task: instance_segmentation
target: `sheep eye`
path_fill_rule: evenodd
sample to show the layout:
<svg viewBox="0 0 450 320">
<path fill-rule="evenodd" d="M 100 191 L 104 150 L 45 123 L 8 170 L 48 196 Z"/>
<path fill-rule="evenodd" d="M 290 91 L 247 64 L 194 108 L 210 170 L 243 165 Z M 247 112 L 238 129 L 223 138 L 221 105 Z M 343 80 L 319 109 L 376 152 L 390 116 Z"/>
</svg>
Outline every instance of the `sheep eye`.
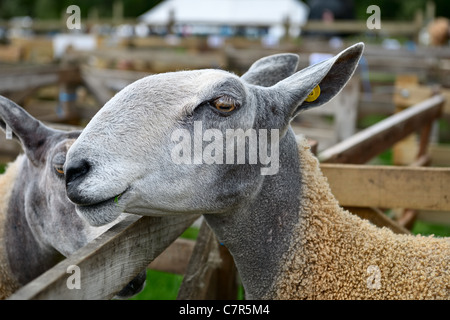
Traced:
<svg viewBox="0 0 450 320">
<path fill-rule="evenodd" d="M 64 175 L 64 171 L 63 164 L 55 164 L 54 167 L 55 170 L 58 174 L 63 175 Z"/>
<path fill-rule="evenodd" d="M 228 113 L 233 111 L 239 107 L 239 103 L 233 99 L 229 97 L 225 96 L 222 96 L 212 101 L 212 105 L 219 111 L 223 113 Z"/>
<path fill-rule="evenodd" d="M 66 160 L 66 152 L 64 151 L 60 151 L 62 152 L 59 152 L 53 157 L 52 162 L 53 168 L 58 176 L 63 177 L 65 173 L 64 170 L 64 164 Z"/>
</svg>

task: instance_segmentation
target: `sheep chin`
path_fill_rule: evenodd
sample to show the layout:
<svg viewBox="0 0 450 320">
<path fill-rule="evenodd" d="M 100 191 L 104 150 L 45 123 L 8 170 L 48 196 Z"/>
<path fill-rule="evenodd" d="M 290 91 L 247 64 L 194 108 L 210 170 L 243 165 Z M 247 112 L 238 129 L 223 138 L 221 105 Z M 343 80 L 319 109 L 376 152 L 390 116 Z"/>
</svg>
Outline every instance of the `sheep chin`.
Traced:
<svg viewBox="0 0 450 320">
<path fill-rule="evenodd" d="M 111 204 L 105 204 L 90 206 L 76 206 L 76 211 L 79 216 L 88 222 L 91 226 L 98 227 L 108 224 L 116 220 L 123 212 L 123 208 L 115 203 L 115 202 L 111 200 Z"/>
</svg>

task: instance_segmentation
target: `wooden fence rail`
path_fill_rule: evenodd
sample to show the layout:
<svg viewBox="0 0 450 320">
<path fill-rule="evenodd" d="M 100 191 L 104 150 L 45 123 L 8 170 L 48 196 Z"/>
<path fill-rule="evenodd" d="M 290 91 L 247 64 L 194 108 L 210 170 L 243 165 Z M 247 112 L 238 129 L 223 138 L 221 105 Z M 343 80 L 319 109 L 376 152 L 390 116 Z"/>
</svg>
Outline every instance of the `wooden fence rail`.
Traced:
<svg viewBox="0 0 450 320">
<path fill-rule="evenodd" d="M 186 216 L 166 218 L 153 218 L 130 215 L 102 235 L 19 290 L 8 299 L 110 299 L 127 284 L 178 237 L 182 232 L 196 220 L 198 216 Z M 67 271 L 71 265 L 79 266 L 81 273 L 81 289 L 68 289 L 67 280 L 70 275 Z"/>
<path fill-rule="evenodd" d="M 418 17 L 413 21 L 404 22 L 392 21 L 383 21 L 383 25 L 381 29 L 377 29 L 369 30 L 366 21 L 357 21 L 351 20 L 347 21 L 337 20 L 329 23 L 325 23 L 322 21 L 309 21 L 306 25 L 302 27 L 302 31 L 307 32 L 329 32 L 350 34 L 354 34 L 358 33 L 362 34 L 366 33 L 379 34 L 387 34 L 391 36 L 399 35 L 408 36 L 412 38 L 416 38 L 423 25 L 420 17 Z"/>
<path fill-rule="evenodd" d="M 326 150 L 319 154 L 319 160 L 323 163 L 344 163 L 363 164 L 390 147 L 395 143 L 406 137 L 410 134 L 432 124 L 441 114 L 441 109 L 446 99 L 441 95 L 436 95 L 410 108 L 404 110 L 362 131 Z M 423 139 L 428 140 L 429 136 L 424 136 Z"/>
<path fill-rule="evenodd" d="M 55 65 L 49 65 L 47 66 L 36 66 L 16 68 L 6 68 L 0 72 L 0 94 L 7 92 L 25 92 L 60 82 L 66 82 L 68 81 L 78 83 L 81 81 L 78 69 L 74 67 L 62 67 Z"/>
<path fill-rule="evenodd" d="M 322 164 L 321 169 L 327 178 L 333 193 L 339 202 L 341 206 L 389 208 L 405 208 L 421 210 L 433 210 L 450 211 L 450 168 L 435 168 L 413 167 L 355 165 L 329 164 Z"/>
</svg>

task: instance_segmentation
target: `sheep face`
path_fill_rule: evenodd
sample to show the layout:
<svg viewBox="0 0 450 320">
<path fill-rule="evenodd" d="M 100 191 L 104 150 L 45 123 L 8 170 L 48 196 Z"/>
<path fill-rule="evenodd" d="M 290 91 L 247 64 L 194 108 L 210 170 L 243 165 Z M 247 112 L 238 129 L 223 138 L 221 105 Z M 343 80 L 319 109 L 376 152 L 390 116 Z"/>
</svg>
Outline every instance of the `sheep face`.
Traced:
<svg viewBox="0 0 450 320">
<path fill-rule="evenodd" d="M 63 167 L 68 149 L 81 132 L 66 132 L 52 129 L 42 124 L 13 102 L 0 96 L 0 125 L 5 130 L 7 124 L 13 133 L 13 138 L 21 144 L 26 156 L 23 158 L 10 201 L 9 207 L 14 211 L 14 219 L 21 219 L 21 213 L 25 215 L 25 224 L 20 222 L 15 230 L 11 229 L 7 231 L 18 234 L 24 230 L 17 230 L 23 228 L 31 228 L 34 235 L 47 245 L 51 246 L 63 255 L 67 255 L 81 247 L 97 233 L 83 220 L 78 217 L 71 202 L 67 200 L 64 184 L 64 176 Z M 7 237 L 11 241 L 16 237 L 12 234 Z"/>
<path fill-rule="evenodd" d="M 69 151 L 65 166 L 67 195 L 76 205 L 76 211 L 94 225 L 100 225 L 113 221 L 123 211 L 144 215 L 184 214 L 188 213 L 209 214 L 226 213 L 247 205 L 258 192 L 266 176 L 278 174 L 278 155 L 283 152 L 283 139 L 289 130 L 289 121 L 302 110 L 320 105 L 328 101 L 341 90 L 353 73 L 362 53 L 363 45 L 357 44 L 333 58 L 293 74 L 298 60 L 290 55 L 268 57 L 256 62 L 241 78 L 225 71 L 213 70 L 186 71 L 156 75 L 144 78 L 126 87 L 108 102 L 91 121 Z M 306 98 L 319 85 L 321 89 L 321 95 L 311 100 Z"/>
<path fill-rule="evenodd" d="M 80 132 L 73 133 L 55 133 L 46 137 L 38 161 L 24 161 L 21 174 L 16 184 L 21 190 L 16 193 L 23 193 L 25 200 L 23 204 L 26 219 L 36 237 L 46 242 L 64 256 L 68 256 L 94 238 L 98 233 L 82 220 L 78 218 L 73 204 L 67 198 L 64 185 L 64 173 L 63 168 L 67 151 Z M 16 197 L 19 202 L 21 197 Z"/>
</svg>

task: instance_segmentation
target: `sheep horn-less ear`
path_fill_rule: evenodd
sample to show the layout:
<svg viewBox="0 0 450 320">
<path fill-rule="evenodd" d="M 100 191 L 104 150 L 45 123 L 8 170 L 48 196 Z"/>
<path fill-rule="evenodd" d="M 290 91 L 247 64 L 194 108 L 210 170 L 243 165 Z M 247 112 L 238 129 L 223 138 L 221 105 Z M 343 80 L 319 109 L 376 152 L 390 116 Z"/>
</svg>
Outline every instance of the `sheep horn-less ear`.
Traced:
<svg viewBox="0 0 450 320">
<path fill-rule="evenodd" d="M 363 53 L 364 43 L 358 43 L 346 49 L 334 57 L 304 69 L 298 72 L 286 79 L 281 81 L 271 88 L 286 99 L 289 110 L 286 110 L 290 119 L 296 116 L 300 111 L 319 106 L 329 101 L 341 91 L 353 74 Z M 309 101 L 304 101 L 308 96 L 318 85 L 320 88 L 320 94 Z"/>
<path fill-rule="evenodd" d="M 274 85 L 280 81 L 294 74 L 298 66 L 299 56 L 295 54 L 285 53 L 287 54 L 277 54 L 265 57 L 258 60 L 253 64 L 245 74 L 241 76 L 241 79 L 250 84 L 256 85 L 264 87 L 269 87 Z"/>
<path fill-rule="evenodd" d="M 33 117 L 21 107 L 12 101 L 0 95 L 0 127 L 6 132 L 6 124 L 10 127 L 13 133 L 13 137 L 19 140 L 28 158 L 36 165 L 39 163 L 45 143 L 45 141 L 49 135 L 51 135 L 54 131 L 44 125 L 39 121 Z"/>
</svg>

